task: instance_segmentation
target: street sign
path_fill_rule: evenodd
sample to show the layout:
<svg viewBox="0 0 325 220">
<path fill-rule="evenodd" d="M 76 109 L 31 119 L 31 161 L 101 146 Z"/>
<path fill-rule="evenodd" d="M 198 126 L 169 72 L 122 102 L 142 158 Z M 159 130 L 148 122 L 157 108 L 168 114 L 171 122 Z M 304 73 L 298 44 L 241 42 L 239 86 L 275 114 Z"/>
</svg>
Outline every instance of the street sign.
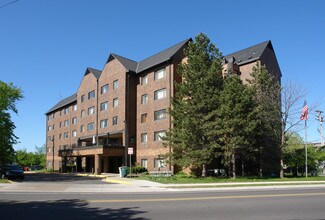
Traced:
<svg viewBox="0 0 325 220">
<path fill-rule="evenodd" d="M 128 148 L 128 153 L 129 155 L 133 155 L 133 148 Z"/>
</svg>

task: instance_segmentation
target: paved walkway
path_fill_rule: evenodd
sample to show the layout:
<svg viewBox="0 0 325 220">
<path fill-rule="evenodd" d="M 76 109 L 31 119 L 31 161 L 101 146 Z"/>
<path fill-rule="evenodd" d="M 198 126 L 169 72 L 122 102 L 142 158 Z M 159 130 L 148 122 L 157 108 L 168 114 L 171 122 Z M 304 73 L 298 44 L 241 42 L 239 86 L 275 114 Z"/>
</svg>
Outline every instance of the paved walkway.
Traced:
<svg viewBox="0 0 325 220">
<path fill-rule="evenodd" d="M 0 192 L 41 192 L 64 193 L 102 193 L 100 192 L 122 193 L 165 192 L 187 191 L 230 190 L 254 190 L 258 189 L 263 190 L 263 189 L 286 188 L 286 189 L 291 188 L 306 187 L 310 188 L 317 187 L 325 187 L 325 181 L 307 181 L 293 182 L 289 181 L 283 182 L 262 182 L 218 183 L 192 184 L 162 184 L 149 181 L 129 178 L 122 178 L 115 174 L 107 174 L 96 176 L 100 179 L 94 179 L 94 175 L 88 175 L 84 174 L 85 178 L 78 179 L 73 175 L 66 177 L 69 179 L 62 181 L 61 179 L 57 181 L 52 181 L 54 180 L 44 178 L 44 180 L 37 181 L 37 179 L 29 180 L 20 182 L 14 182 L 10 184 L 0 184 Z M 276 184 L 282 184 L 280 185 L 274 185 Z"/>
</svg>

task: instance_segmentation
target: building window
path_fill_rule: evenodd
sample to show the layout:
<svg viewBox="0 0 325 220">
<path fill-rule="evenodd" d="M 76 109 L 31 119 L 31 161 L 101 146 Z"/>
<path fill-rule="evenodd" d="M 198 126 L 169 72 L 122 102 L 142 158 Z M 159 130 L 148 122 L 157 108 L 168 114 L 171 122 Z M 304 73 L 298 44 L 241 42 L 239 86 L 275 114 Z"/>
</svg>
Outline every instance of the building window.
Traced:
<svg viewBox="0 0 325 220">
<path fill-rule="evenodd" d="M 65 139 L 69 138 L 69 133 L 67 132 L 64 133 L 64 137 Z"/>
<path fill-rule="evenodd" d="M 81 110 L 81 117 L 82 119 L 85 115 L 85 110 Z"/>
<path fill-rule="evenodd" d="M 146 123 L 147 121 L 147 113 L 143 113 L 145 114 L 141 114 L 141 123 Z"/>
<path fill-rule="evenodd" d="M 116 116 L 114 116 L 112 120 L 112 124 L 115 125 L 117 125 L 118 121 L 118 117 Z"/>
<path fill-rule="evenodd" d="M 158 100 L 162 99 L 166 97 L 166 89 L 164 88 L 165 89 L 156 90 L 154 93 L 154 100 Z"/>
<path fill-rule="evenodd" d="M 141 77 L 140 81 L 141 85 L 146 85 L 148 82 L 148 78 L 146 74 L 145 76 Z"/>
<path fill-rule="evenodd" d="M 50 142 L 51 140 L 51 136 L 48 136 L 47 141 Z"/>
<path fill-rule="evenodd" d="M 69 107 L 68 107 L 64 109 L 64 114 L 68 114 L 69 112 Z"/>
<path fill-rule="evenodd" d="M 100 122 L 100 128 L 106 128 L 108 125 L 108 120 L 106 119 L 102 120 Z"/>
<path fill-rule="evenodd" d="M 145 168 L 147 168 L 147 159 L 141 159 L 141 166 Z"/>
<path fill-rule="evenodd" d="M 62 134 L 60 132 L 59 136 L 59 140 L 63 139 L 62 138 Z"/>
<path fill-rule="evenodd" d="M 52 128 L 54 131 L 55 127 L 55 124 L 53 124 Z"/>
<path fill-rule="evenodd" d="M 158 132 L 154 132 L 154 141 L 162 141 L 162 138 L 166 136 L 166 132 L 164 131 L 156 131 Z"/>
<path fill-rule="evenodd" d="M 55 113 L 53 113 L 52 117 L 54 120 L 55 116 Z"/>
<path fill-rule="evenodd" d="M 118 98 L 114 98 L 113 101 L 113 106 L 114 108 L 118 106 Z"/>
<path fill-rule="evenodd" d="M 113 83 L 113 90 L 117 89 L 119 87 L 118 80 L 114 80 Z"/>
<path fill-rule="evenodd" d="M 147 143 L 147 133 L 142 133 L 141 136 L 141 143 Z"/>
<path fill-rule="evenodd" d="M 94 129 L 94 123 L 89 123 L 88 126 L 88 131 L 93 131 Z"/>
<path fill-rule="evenodd" d="M 104 94 L 108 92 L 108 84 L 107 84 L 101 87 L 101 94 Z"/>
<path fill-rule="evenodd" d="M 69 126 L 69 120 L 68 119 L 64 121 L 64 126 Z"/>
<path fill-rule="evenodd" d="M 85 95 L 81 95 L 81 103 L 85 102 L 84 101 Z"/>
<path fill-rule="evenodd" d="M 84 126 L 85 125 L 81 125 L 80 127 L 80 131 L 81 133 L 85 131 Z"/>
<path fill-rule="evenodd" d="M 148 102 L 148 96 L 149 95 L 145 94 L 141 96 L 141 104 L 144 104 Z"/>
<path fill-rule="evenodd" d="M 88 109 L 88 115 L 93 115 L 94 113 L 94 106 L 89 108 Z"/>
<path fill-rule="evenodd" d="M 60 122 L 59 125 L 60 129 L 62 126 L 62 122 Z"/>
<path fill-rule="evenodd" d="M 72 137 L 76 137 L 77 136 L 77 132 L 78 131 L 74 130 L 72 132 Z"/>
<path fill-rule="evenodd" d="M 157 120 L 161 120 L 166 118 L 166 109 L 162 109 L 162 110 L 155 111 L 154 114 L 154 120 L 156 121 Z"/>
<path fill-rule="evenodd" d="M 164 158 L 155 158 L 154 161 L 154 167 L 157 168 L 164 168 L 166 165 L 166 159 Z"/>
<path fill-rule="evenodd" d="M 103 111 L 108 109 L 108 102 L 104 102 L 100 104 L 100 111 Z"/>
<path fill-rule="evenodd" d="M 77 111 L 77 105 L 76 103 L 73 107 L 73 111 Z"/>
<path fill-rule="evenodd" d="M 76 124 L 77 122 L 77 117 L 73 117 L 72 120 L 72 124 Z"/>
<path fill-rule="evenodd" d="M 51 131 L 52 127 L 53 126 L 48 126 L 48 131 Z"/>
<path fill-rule="evenodd" d="M 90 91 L 88 94 L 88 100 L 93 99 L 95 96 L 95 91 L 93 90 L 94 91 Z"/>
<path fill-rule="evenodd" d="M 154 74 L 154 79 L 155 81 L 161 79 L 165 77 L 165 69 L 163 69 L 156 71 Z"/>
</svg>

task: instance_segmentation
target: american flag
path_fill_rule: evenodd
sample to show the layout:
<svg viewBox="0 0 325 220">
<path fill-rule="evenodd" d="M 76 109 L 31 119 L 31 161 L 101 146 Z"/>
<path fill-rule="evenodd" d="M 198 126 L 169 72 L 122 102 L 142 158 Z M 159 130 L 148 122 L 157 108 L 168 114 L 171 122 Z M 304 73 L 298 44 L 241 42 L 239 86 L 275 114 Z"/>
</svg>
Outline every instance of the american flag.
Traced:
<svg viewBox="0 0 325 220">
<path fill-rule="evenodd" d="M 305 99 L 301 113 L 300 120 L 307 120 L 308 118 L 308 106 L 306 101 Z"/>
</svg>

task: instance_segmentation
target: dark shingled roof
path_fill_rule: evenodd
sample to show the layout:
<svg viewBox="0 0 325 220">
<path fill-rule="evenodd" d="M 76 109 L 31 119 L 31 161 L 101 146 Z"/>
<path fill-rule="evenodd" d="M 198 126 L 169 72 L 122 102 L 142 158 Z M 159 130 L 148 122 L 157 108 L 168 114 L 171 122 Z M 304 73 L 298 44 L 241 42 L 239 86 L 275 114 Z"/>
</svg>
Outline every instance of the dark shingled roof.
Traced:
<svg viewBox="0 0 325 220">
<path fill-rule="evenodd" d="M 48 114 L 58 109 L 63 107 L 76 101 L 77 101 L 77 93 L 74 94 L 62 100 L 55 105 L 49 110 L 45 113 Z"/>
<path fill-rule="evenodd" d="M 140 73 L 141 72 L 157 65 L 166 61 L 167 61 L 173 57 L 176 52 L 177 52 L 188 43 L 191 39 L 187 39 L 175 45 L 148 58 L 139 62 L 137 68 L 136 73 Z"/>
<path fill-rule="evenodd" d="M 136 72 L 136 67 L 137 69 L 138 62 L 134 61 L 124 57 L 112 53 L 111 56 L 118 60 L 119 60 L 119 61 L 125 68 L 134 72 Z M 110 58 L 112 57 L 110 57 L 109 60 L 111 60 Z"/>
<path fill-rule="evenodd" d="M 92 68 L 88 67 L 86 70 L 85 74 L 83 75 L 86 75 L 90 73 L 93 73 L 94 77 L 95 76 L 98 80 L 100 76 L 102 71 Z"/>
<path fill-rule="evenodd" d="M 169 60 L 181 49 L 190 41 L 193 39 L 189 38 L 177 44 L 158 53 L 150 57 L 139 62 L 134 61 L 118 55 L 111 53 L 107 61 L 108 62 L 115 58 L 116 59 L 127 69 L 136 73 L 139 73 L 150 68 L 160 64 Z"/>
<path fill-rule="evenodd" d="M 271 42 L 272 41 L 266 41 L 261 43 L 242 50 L 236 52 L 225 56 L 226 61 L 227 60 L 232 57 L 236 58 L 235 59 L 235 63 L 239 65 L 242 65 L 246 63 L 252 62 L 259 59 L 263 53 L 264 51 L 268 46 L 273 50 L 273 48 Z"/>
</svg>

